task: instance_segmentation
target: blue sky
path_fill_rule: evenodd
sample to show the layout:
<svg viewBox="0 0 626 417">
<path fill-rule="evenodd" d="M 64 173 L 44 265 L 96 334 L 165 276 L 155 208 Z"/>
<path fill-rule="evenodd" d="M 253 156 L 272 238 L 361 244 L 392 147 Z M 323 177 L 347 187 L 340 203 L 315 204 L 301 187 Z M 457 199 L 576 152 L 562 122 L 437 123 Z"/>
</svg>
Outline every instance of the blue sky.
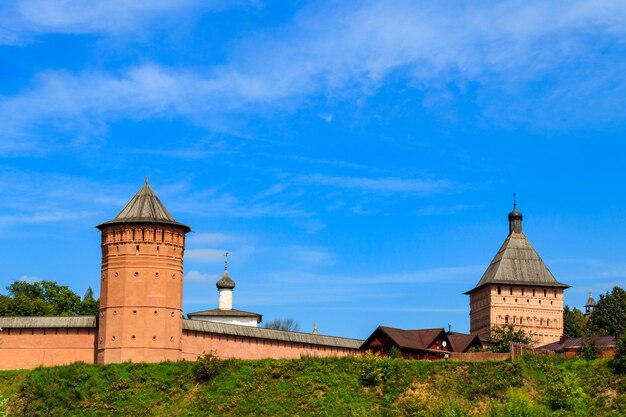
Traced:
<svg viewBox="0 0 626 417">
<path fill-rule="evenodd" d="M 461 332 L 469 329 L 468 297 L 462 294 L 476 284 L 508 232 L 507 217 L 516 191 L 526 234 L 558 280 L 573 286 L 566 293 L 566 305 L 582 307 L 589 291 L 597 294 L 626 284 L 626 209 L 624 156 L 626 152 L 626 3 L 619 1 L 385 1 L 239 1 L 153 0 L 149 2 L 20 0 L 0 4 L 0 217 L 1 289 L 16 279 L 59 281 L 81 294 L 91 285 L 97 293 L 100 264 L 99 233 L 94 226 L 114 217 L 142 185 L 144 176 L 178 221 L 191 225 L 185 260 L 184 313 L 217 307 L 216 281 L 222 273 L 224 250 L 232 253 L 229 270 L 236 283 L 234 307 L 260 313 L 267 319 L 293 317 L 308 332 L 316 322 L 321 333 L 364 338 L 380 324 L 404 328 L 448 327 Z"/>
</svg>

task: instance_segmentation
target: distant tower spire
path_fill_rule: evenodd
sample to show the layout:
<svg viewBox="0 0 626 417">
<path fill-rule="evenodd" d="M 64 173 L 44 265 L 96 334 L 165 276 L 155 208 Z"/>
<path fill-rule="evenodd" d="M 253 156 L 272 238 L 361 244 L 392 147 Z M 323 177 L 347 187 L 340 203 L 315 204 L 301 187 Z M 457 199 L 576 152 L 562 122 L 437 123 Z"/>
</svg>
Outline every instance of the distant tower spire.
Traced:
<svg viewBox="0 0 626 417">
<path fill-rule="evenodd" d="M 146 175 L 144 178 L 145 184 L 148 184 L 148 178 Z"/>
<path fill-rule="evenodd" d="M 596 306 L 596 302 L 593 297 L 591 292 L 589 292 L 589 296 L 587 301 L 585 305 L 584 304 L 585 310 L 585 314 L 586 316 L 592 313 Z"/>
<path fill-rule="evenodd" d="M 319 332 L 317 328 L 316 323 L 314 323 L 314 328 L 312 334 L 317 335 L 319 334 Z"/>
<path fill-rule="evenodd" d="M 514 202 L 513 210 L 508 214 L 509 226 L 509 234 L 514 233 L 512 232 L 518 233 L 522 233 L 522 220 L 523 218 L 522 213 L 517 210 L 516 203 L 516 193 L 513 193 L 513 204 Z"/>
<path fill-rule="evenodd" d="M 225 259 L 225 266 L 224 272 L 221 278 L 217 281 L 216 286 L 218 289 L 218 308 L 221 310 L 232 310 L 232 304 L 233 290 L 235 287 L 235 283 L 230 277 L 227 268 L 228 267 L 227 262 L 229 254 L 227 251 L 224 255 Z"/>
</svg>

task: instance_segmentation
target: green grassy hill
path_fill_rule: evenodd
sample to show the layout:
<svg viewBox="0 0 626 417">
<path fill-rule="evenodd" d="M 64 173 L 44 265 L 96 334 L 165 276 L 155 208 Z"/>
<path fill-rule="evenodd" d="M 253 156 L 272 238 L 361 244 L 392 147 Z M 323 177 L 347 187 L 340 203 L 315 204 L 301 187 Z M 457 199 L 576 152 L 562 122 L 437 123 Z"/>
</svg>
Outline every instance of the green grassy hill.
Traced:
<svg viewBox="0 0 626 417">
<path fill-rule="evenodd" d="M 80 364 L 51 368 L 40 368 L 32 371 L 0 372 L 0 415 L 53 416 L 249 416 L 515 416 L 626 415 L 626 380 L 613 374 L 607 360 L 584 361 L 552 357 L 527 357 L 515 363 L 502 362 L 409 361 L 371 357 L 360 358 L 303 358 L 299 360 L 218 361 L 211 357 L 195 362 L 148 364 L 124 364 L 101 366 Z"/>
</svg>

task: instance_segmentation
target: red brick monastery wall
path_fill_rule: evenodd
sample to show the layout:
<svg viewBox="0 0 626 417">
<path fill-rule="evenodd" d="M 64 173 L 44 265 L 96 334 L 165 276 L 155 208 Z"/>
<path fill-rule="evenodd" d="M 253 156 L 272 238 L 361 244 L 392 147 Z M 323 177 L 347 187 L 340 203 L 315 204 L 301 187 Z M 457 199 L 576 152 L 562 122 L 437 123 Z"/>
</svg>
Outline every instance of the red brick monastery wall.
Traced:
<svg viewBox="0 0 626 417">
<path fill-rule="evenodd" d="M 96 328 L 5 328 L 0 333 L 0 369 L 4 370 L 25 369 L 30 369 L 40 366 L 49 366 L 64 365 L 80 361 L 88 363 L 95 363 L 95 355 Z"/>
<path fill-rule="evenodd" d="M 217 323 L 210 323 L 191 320 L 183 320 L 182 355 L 185 360 L 194 360 L 204 353 L 212 352 L 221 358 L 258 359 L 269 358 L 299 358 L 303 356 L 341 356 L 358 354 L 358 348 L 362 341 L 349 339 L 292 332 L 288 332 Z M 1 370 L 30 369 L 40 366 L 50 366 L 65 365 L 75 362 L 95 363 L 97 330 L 95 326 L 95 317 L 28 317 L 8 318 L 0 318 L 0 366 Z"/>
<path fill-rule="evenodd" d="M 325 346 L 278 340 L 264 339 L 184 330 L 182 339 L 183 349 L 183 359 L 194 360 L 202 354 L 211 352 L 220 358 L 234 358 L 251 360 L 268 358 L 277 359 L 296 359 L 302 356 L 344 356 L 358 353 L 357 349 L 332 346 Z"/>
</svg>

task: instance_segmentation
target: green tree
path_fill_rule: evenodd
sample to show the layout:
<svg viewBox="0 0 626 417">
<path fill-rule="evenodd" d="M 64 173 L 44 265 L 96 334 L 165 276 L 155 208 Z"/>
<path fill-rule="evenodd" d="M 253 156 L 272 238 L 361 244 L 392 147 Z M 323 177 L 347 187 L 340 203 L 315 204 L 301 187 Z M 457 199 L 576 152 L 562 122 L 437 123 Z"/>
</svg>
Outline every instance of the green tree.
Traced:
<svg viewBox="0 0 626 417">
<path fill-rule="evenodd" d="M 99 311 L 99 300 L 94 299 L 92 287 L 88 287 L 88 288 L 82 300 L 77 307 L 76 312 L 79 315 L 97 315 Z"/>
<path fill-rule="evenodd" d="M 490 349 L 495 352 L 505 353 L 510 351 L 510 343 L 530 344 L 532 340 L 530 336 L 520 329 L 515 329 L 514 325 L 508 324 L 500 326 L 493 326 L 491 330 L 491 339 L 495 341 L 495 345 Z"/>
<path fill-rule="evenodd" d="M 622 334 L 626 329 L 626 291 L 616 285 L 609 294 L 608 292 L 600 296 L 596 306 L 590 316 L 591 329 L 601 335 L 611 335 Z"/>
<path fill-rule="evenodd" d="M 626 374 L 626 334 L 623 334 L 617 342 L 614 357 L 612 362 L 615 373 L 620 374 Z"/>
<path fill-rule="evenodd" d="M 587 336 L 589 333 L 589 321 L 587 317 L 586 318 L 580 309 L 574 308 L 570 310 L 569 306 L 565 306 L 563 313 L 563 326 L 564 328 L 563 333 L 565 337 L 572 338 Z"/>
<path fill-rule="evenodd" d="M 265 328 L 269 329 L 289 331 L 293 331 L 296 332 L 300 330 L 300 327 L 297 321 L 292 318 L 287 318 L 285 319 L 275 319 L 271 321 L 265 323 Z"/>
<path fill-rule="evenodd" d="M 66 286 L 58 284 L 54 281 L 43 281 L 36 282 L 16 281 L 6 287 L 10 296 L 0 296 L 0 315 L 5 316 L 49 316 L 96 315 L 99 308 L 99 301 L 93 299 L 93 291 L 89 288 L 83 300 Z"/>
</svg>

